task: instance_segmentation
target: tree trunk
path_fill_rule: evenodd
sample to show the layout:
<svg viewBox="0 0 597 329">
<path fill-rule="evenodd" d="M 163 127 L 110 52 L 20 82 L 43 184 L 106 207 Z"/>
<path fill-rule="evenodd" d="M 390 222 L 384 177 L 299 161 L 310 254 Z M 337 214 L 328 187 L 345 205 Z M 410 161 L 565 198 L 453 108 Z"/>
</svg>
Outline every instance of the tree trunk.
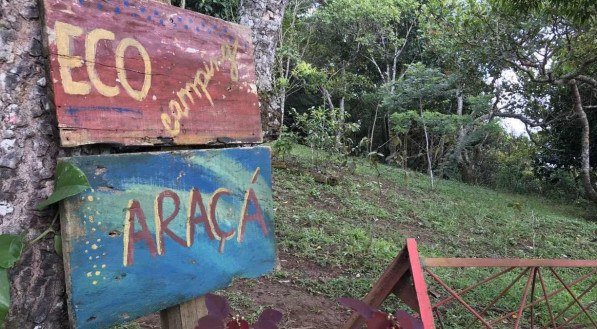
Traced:
<svg viewBox="0 0 597 329">
<path fill-rule="evenodd" d="M 457 115 L 462 118 L 463 113 L 464 99 L 464 95 L 460 86 L 457 90 L 456 92 L 457 100 Z M 458 138 L 463 138 L 465 133 L 464 128 L 462 124 L 460 124 L 458 134 Z"/>
<path fill-rule="evenodd" d="M 467 183 L 473 183 L 474 176 L 467 161 L 465 161 L 466 157 L 462 154 L 466 152 L 466 150 L 464 145 L 466 140 L 466 132 L 464 126 L 461 124 L 459 127 L 456 145 L 454 151 L 454 156 L 456 160 L 460 175 L 462 180 Z M 462 117 L 463 113 L 464 99 L 464 95 L 460 86 L 456 91 L 457 103 L 457 115 Z"/>
<path fill-rule="evenodd" d="M 34 210 L 35 206 L 52 192 L 53 176 L 58 151 L 57 124 L 45 86 L 48 82 L 45 71 L 47 61 L 42 53 L 41 24 L 38 3 L 34 0 L 12 1 L 0 0 L 0 15 L 2 22 L 0 26 L 0 233 L 24 234 L 26 241 L 30 241 L 50 226 L 54 211 L 38 212 Z M 7 319 L 6 328 L 39 328 L 49 329 L 66 327 L 65 293 L 62 260 L 54 251 L 52 234 L 24 250 L 21 259 L 10 271 L 12 305 Z"/>
<path fill-rule="evenodd" d="M 252 37 L 255 50 L 254 56 L 257 81 L 257 89 L 259 94 L 263 129 L 265 139 L 270 140 L 275 139 L 280 133 L 283 120 L 279 97 L 273 88 L 273 69 L 277 44 L 279 37 L 279 32 L 284 14 L 284 10 L 288 0 L 241 0 L 239 7 L 239 16 L 240 24 L 246 25 L 252 29 Z"/>
<path fill-rule="evenodd" d="M 423 121 L 424 134 L 425 138 L 425 146 L 426 156 L 428 167 L 428 173 L 430 177 L 431 184 L 432 190 L 434 187 L 434 175 L 431 156 L 429 136 L 426 124 L 424 120 L 422 100 L 420 98 L 419 102 L 419 106 L 420 116 Z"/>
<path fill-rule="evenodd" d="M 344 137 L 344 131 L 345 115 L 346 117 L 345 110 L 345 98 L 344 96 L 340 99 L 339 104 L 339 110 L 336 124 L 337 128 L 335 138 L 336 147 L 339 151 L 343 149 L 343 145 L 342 141 Z"/>
<path fill-rule="evenodd" d="M 582 101 L 576 80 L 572 80 L 570 83 L 571 90 L 573 94 L 574 106 L 574 111 L 578 118 L 581 124 L 581 177 L 583 185 L 587 198 L 597 204 L 597 193 L 591 181 L 590 155 L 590 128 L 588 119 L 582 105 Z"/>
</svg>

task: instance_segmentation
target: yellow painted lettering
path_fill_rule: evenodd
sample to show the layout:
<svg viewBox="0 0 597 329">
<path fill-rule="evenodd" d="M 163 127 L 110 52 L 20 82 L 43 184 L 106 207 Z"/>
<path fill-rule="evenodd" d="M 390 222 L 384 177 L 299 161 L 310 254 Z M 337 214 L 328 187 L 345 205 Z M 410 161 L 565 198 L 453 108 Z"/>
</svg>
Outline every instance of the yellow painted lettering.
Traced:
<svg viewBox="0 0 597 329">
<path fill-rule="evenodd" d="M 169 107 L 172 112 L 172 116 L 167 113 L 161 113 L 161 119 L 163 124 L 166 131 L 174 137 L 180 133 L 180 114 L 182 111 L 180 104 L 174 100 L 170 100 Z"/>
<path fill-rule="evenodd" d="M 99 93 L 107 97 L 113 97 L 119 94 L 119 90 L 118 86 L 108 86 L 101 81 L 95 69 L 95 59 L 98 40 L 114 40 L 115 36 L 113 32 L 103 29 L 95 29 L 87 34 L 85 44 L 85 56 L 88 74 L 90 80 Z"/>
<path fill-rule="evenodd" d="M 151 84 L 151 62 L 148 54 L 144 47 L 136 40 L 131 38 L 123 38 L 120 42 L 116 50 L 116 64 L 117 74 L 120 82 L 129 95 L 137 101 L 142 101 L 148 94 Z M 124 58 L 127 47 L 133 47 L 137 49 L 141 55 L 144 63 L 144 81 L 141 90 L 136 90 L 132 88 L 128 81 L 124 67 Z"/>
<path fill-rule="evenodd" d="M 83 34 L 83 29 L 79 27 L 58 21 L 56 21 L 55 25 L 56 41 L 58 56 L 59 70 L 64 90 L 66 94 L 81 95 L 86 95 L 90 93 L 90 86 L 87 82 L 73 81 L 71 73 L 71 69 L 81 67 L 83 66 L 83 61 L 80 56 L 73 55 L 71 51 L 72 50 L 71 39 L 82 34 Z"/>
</svg>

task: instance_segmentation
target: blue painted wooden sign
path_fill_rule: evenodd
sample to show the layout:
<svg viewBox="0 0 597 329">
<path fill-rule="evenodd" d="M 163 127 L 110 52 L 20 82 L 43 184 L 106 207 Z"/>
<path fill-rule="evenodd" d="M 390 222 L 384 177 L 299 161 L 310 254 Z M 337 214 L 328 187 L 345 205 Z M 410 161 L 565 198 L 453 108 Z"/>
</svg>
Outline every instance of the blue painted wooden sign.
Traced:
<svg viewBox="0 0 597 329">
<path fill-rule="evenodd" d="M 276 262 L 275 250 L 271 180 L 270 150 L 266 147 L 240 148 L 76 157 L 60 159 L 78 166 L 86 174 L 93 189 L 64 201 L 61 210 L 64 255 L 71 325 L 75 328 L 103 328 L 172 306 L 227 286 L 234 277 L 257 277 L 271 270 Z"/>
</svg>

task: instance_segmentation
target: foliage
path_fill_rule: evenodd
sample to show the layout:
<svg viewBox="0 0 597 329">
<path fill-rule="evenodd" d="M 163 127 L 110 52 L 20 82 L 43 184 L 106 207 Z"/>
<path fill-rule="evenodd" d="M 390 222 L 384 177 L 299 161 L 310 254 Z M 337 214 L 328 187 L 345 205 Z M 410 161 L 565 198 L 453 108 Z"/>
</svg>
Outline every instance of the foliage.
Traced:
<svg viewBox="0 0 597 329">
<path fill-rule="evenodd" d="M 282 100 L 302 116 L 318 108 L 339 108 L 360 124 L 360 128 L 349 135 L 351 140 L 367 141 L 367 147 L 361 150 L 364 155 L 374 152 L 389 161 L 400 163 L 402 167 L 488 186 L 507 186 L 517 191 L 526 188 L 533 192 L 560 189 L 565 180 L 567 193 L 578 180 L 581 161 L 581 131 L 570 113 L 573 104 L 570 83 L 577 82 L 591 127 L 594 123 L 594 111 L 587 110 L 596 104 L 597 68 L 594 55 L 597 51 L 594 4 L 586 0 L 518 0 L 514 1 L 488 0 L 477 1 L 443 0 L 420 1 L 414 0 L 333 0 L 322 2 L 295 0 L 285 20 L 284 42 L 279 52 L 279 87 L 290 95 Z M 480 167 L 489 169 L 507 143 L 519 143 L 514 139 L 504 138 L 497 123 L 500 117 L 519 119 L 529 131 L 540 132 L 527 136 L 540 144 L 535 150 L 536 154 L 517 152 L 517 161 L 525 167 L 523 171 L 500 170 L 476 172 Z M 327 140 L 307 145 L 330 149 L 334 139 L 330 136 Z M 595 129 L 591 129 L 590 163 L 594 164 Z M 597 179 L 595 169 L 588 169 L 592 178 Z M 306 133 L 299 129 L 302 143 Z M 340 125 L 343 119 L 333 117 Z"/>
<path fill-rule="evenodd" d="M 537 133 L 540 139 L 541 147 L 535 156 L 536 172 L 538 176 L 547 179 L 551 176 L 554 171 L 567 170 L 571 168 L 580 169 L 581 157 L 581 147 L 579 141 L 581 136 L 581 132 L 579 128 L 579 122 L 574 118 L 570 118 L 570 105 L 573 101 L 565 88 L 552 88 L 548 91 L 551 101 L 551 111 L 546 117 L 551 123 L 548 128 Z M 590 134 L 590 140 L 591 144 L 590 153 L 590 162 L 593 167 L 597 167 L 597 129 L 591 129 Z M 597 94 L 586 87 L 580 90 L 586 100 L 590 102 L 597 102 Z M 591 127 L 597 127 L 597 111 L 588 110 L 586 114 Z"/>
<path fill-rule="evenodd" d="M 439 135 L 452 135 L 456 133 L 461 125 L 469 121 L 469 117 L 450 114 L 445 114 L 433 111 L 425 112 L 421 116 L 415 110 L 409 110 L 411 111 L 393 113 L 390 118 L 393 125 L 393 129 L 396 133 L 401 134 L 408 133 L 410 129 L 418 125 L 426 125 L 430 131 Z"/>
<path fill-rule="evenodd" d="M 208 314 L 199 320 L 195 329 L 250 329 L 250 324 L 244 318 L 238 315 L 232 317 L 229 305 L 225 298 L 212 294 L 207 294 L 205 297 L 205 302 Z M 278 329 L 278 324 L 282 318 L 282 313 L 272 309 L 267 309 L 262 312 L 257 321 L 252 327 L 254 329 Z"/>
<path fill-rule="evenodd" d="M 12 267 L 20 258 L 23 247 L 22 237 L 18 235 L 2 234 L 0 237 L 0 327 L 4 327 L 4 321 L 10 308 L 10 283 L 8 275 L 8 269 Z"/>
<path fill-rule="evenodd" d="M 185 8 L 191 10 L 204 14 L 215 17 L 220 18 L 227 21 L 236 22 L 239 3 L 239 0 L 182 0 L 185 1 Z M 173 0 L 172 3 L 173 5 L 180 6 L 181 0 Z"/>
<path fill-rule="evenodd" d="M 1 234 L 0 237 L 0 327 L 3 327 L 4 320 L 10 308 L 10 283 L 7 270 L 13 266 L 20 258 L 23 248 L 22 235 Z M 56 169 L 56 181 L 54 191 L 49 197 L 38 205 L 36 209 L 41 210 L 68 197 L 78 194 L 91 187 L 86 176 L 80 169 L 71 164 L 63 162 L 58 162 Z M 62 255 L 62 241 L 59 234 L 54 231 L 53 226 L 58 216 L 57 213 L 48 229 L 43 232 L 29 243 L 34 244 L 50 233 L 54 233 L 54 248 L 57 254 Z"/>
<path fill-rule="evenodd" d="M 387 313 L 373 308 L 365 303 L 359 300 L 351 298 L 339 298 L 337 301 L 341 304 L 359 313 L 366 321 L 367 329 L 422 329 L 423 327 L 421 320 L 415 318 L 406 312 L 401 310 L 397 310 L 392 314 Z"/>
<path fill-rule="evenodd" d="M 347 113 L 341 113 L 338 108 L 328 109 L 321 107 L 312 107 L 306 113 L 298 114 L 294 109 L 292 112 L 295 123 L 292 127 L 300 132 L 300 140 L 314 149 L 325 150 L 333 154 L 337 154 L 344 155 L 349 153 L 352 148 L 354 141 L 350 138 L 350 134 L 356 132 L 360 126 L 360 122 L 345 122 L 349 117 Z"/>
<path fill-rule="evenodd" d="M 52 204 L 56 203 L 62 200 L 80 193 L 90 188 L 89 182 L 85 174 L 77 167 L 67 162 L 58 162 L 56 169 L 55 179 L 56 179 L 53 193 L 45 200 L 38 205 L 36 209 L 41 210 Z"/>
<path fill-rule="evenodd" d="M 577 23 L 582 24 L 590 21 L 594 21 L 597 16 L 597 4 L 591 0 L 494 0 L 504 10 L 511 13 L 521 12 L 525 13 L 542 12 L 548 11 L 561 14 L 565 17 Z"/>
<path fill-rule="evenodd" d="M 273 155 L 280 158 L 283 162 L 292 149 L 293 145 L 297 143 L 297 138 L 295 134 L 289 131 L 287 127 L 283 125 L 282 130 L 280 135 L 277 140 L 272 143 Z"/>
<path fill-rule="evenodd" d="M 418 108 L 421 102 L 425 104 L 432 104 L 434 100 L 442 97 L 450 92 L 451 82 L 450 78 L 444 74 L 437 68 L 429 67 L 420 62 L 406 65 L 405 77 L 396 83 L 396 95 L 389 94 L 387 99 L 385 100 L 386 106 L 403 109 L 410 107 Z"/>
</svg>

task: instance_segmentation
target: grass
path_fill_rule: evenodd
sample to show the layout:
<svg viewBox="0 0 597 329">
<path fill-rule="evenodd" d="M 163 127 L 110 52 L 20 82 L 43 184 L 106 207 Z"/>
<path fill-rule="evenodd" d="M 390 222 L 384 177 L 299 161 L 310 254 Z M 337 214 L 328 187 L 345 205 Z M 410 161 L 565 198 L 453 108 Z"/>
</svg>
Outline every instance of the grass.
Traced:
<svg viewBox="0 0 597 329">
<path fill-rule="evenodd" d="M 305 277 L 300 272 L 287 274 L 313 293 L 335 298 L 343 296 L 362 297 L 402 247 L 407 237 L 417 237 L 421 254 L 428 257 L 496 257 L 592 259 L 597 253 L 595 237 L 597 224 L 584 219 L 588 210 L 573 202 L 565 203 L 534 196 L 505 193 L 452 181 L 438 180 L 432 189 L 428 176 L 381 164 L 375 166 L 364 159 L 355 158 L 352 169 L 338 167 L 334 169 L 341 178 L 340 183 L 334 186 L 317 183 L 305 169 L 323 166 L 330 158 L 328 154 L 296 145 L 287 157 L 290 168 L 274 170 L 274 197 L 277 202 L 276 225 L 279 249 L 286 253 L 315 263 L 325 268 L 332 268 L 336 274 L 316 279 Z M 487 275 L 488 270 L 437 270 L 439 274 L 453 287 L 464 287 Z M 466 298 L 480 305 L 488 303 L 516 275 L 512 273 Z M 455 329 L 470 320 L 461 309 L 455 308 L 443 314 Z M 520 301 L 520 292 L 506 296 L 496 305 L 500 308 L 515 307 Z M 567 304 L 571 299 L 563 294 L 554 299 L 555 307 Z M 562 272 L 565 278 L 572 278 L 577 272 Z M 597 294 L 591 290 L 588 300 L 596 300 Z M 555 286 L 555 279 L 547 279 L 548 286 Z M 441 291 L 433 284 L 429 289 Z M 539 312 L 548 312 L 540 307 Z M 524 285 L 524 278 L 519 284 Z"/>
</svg>

